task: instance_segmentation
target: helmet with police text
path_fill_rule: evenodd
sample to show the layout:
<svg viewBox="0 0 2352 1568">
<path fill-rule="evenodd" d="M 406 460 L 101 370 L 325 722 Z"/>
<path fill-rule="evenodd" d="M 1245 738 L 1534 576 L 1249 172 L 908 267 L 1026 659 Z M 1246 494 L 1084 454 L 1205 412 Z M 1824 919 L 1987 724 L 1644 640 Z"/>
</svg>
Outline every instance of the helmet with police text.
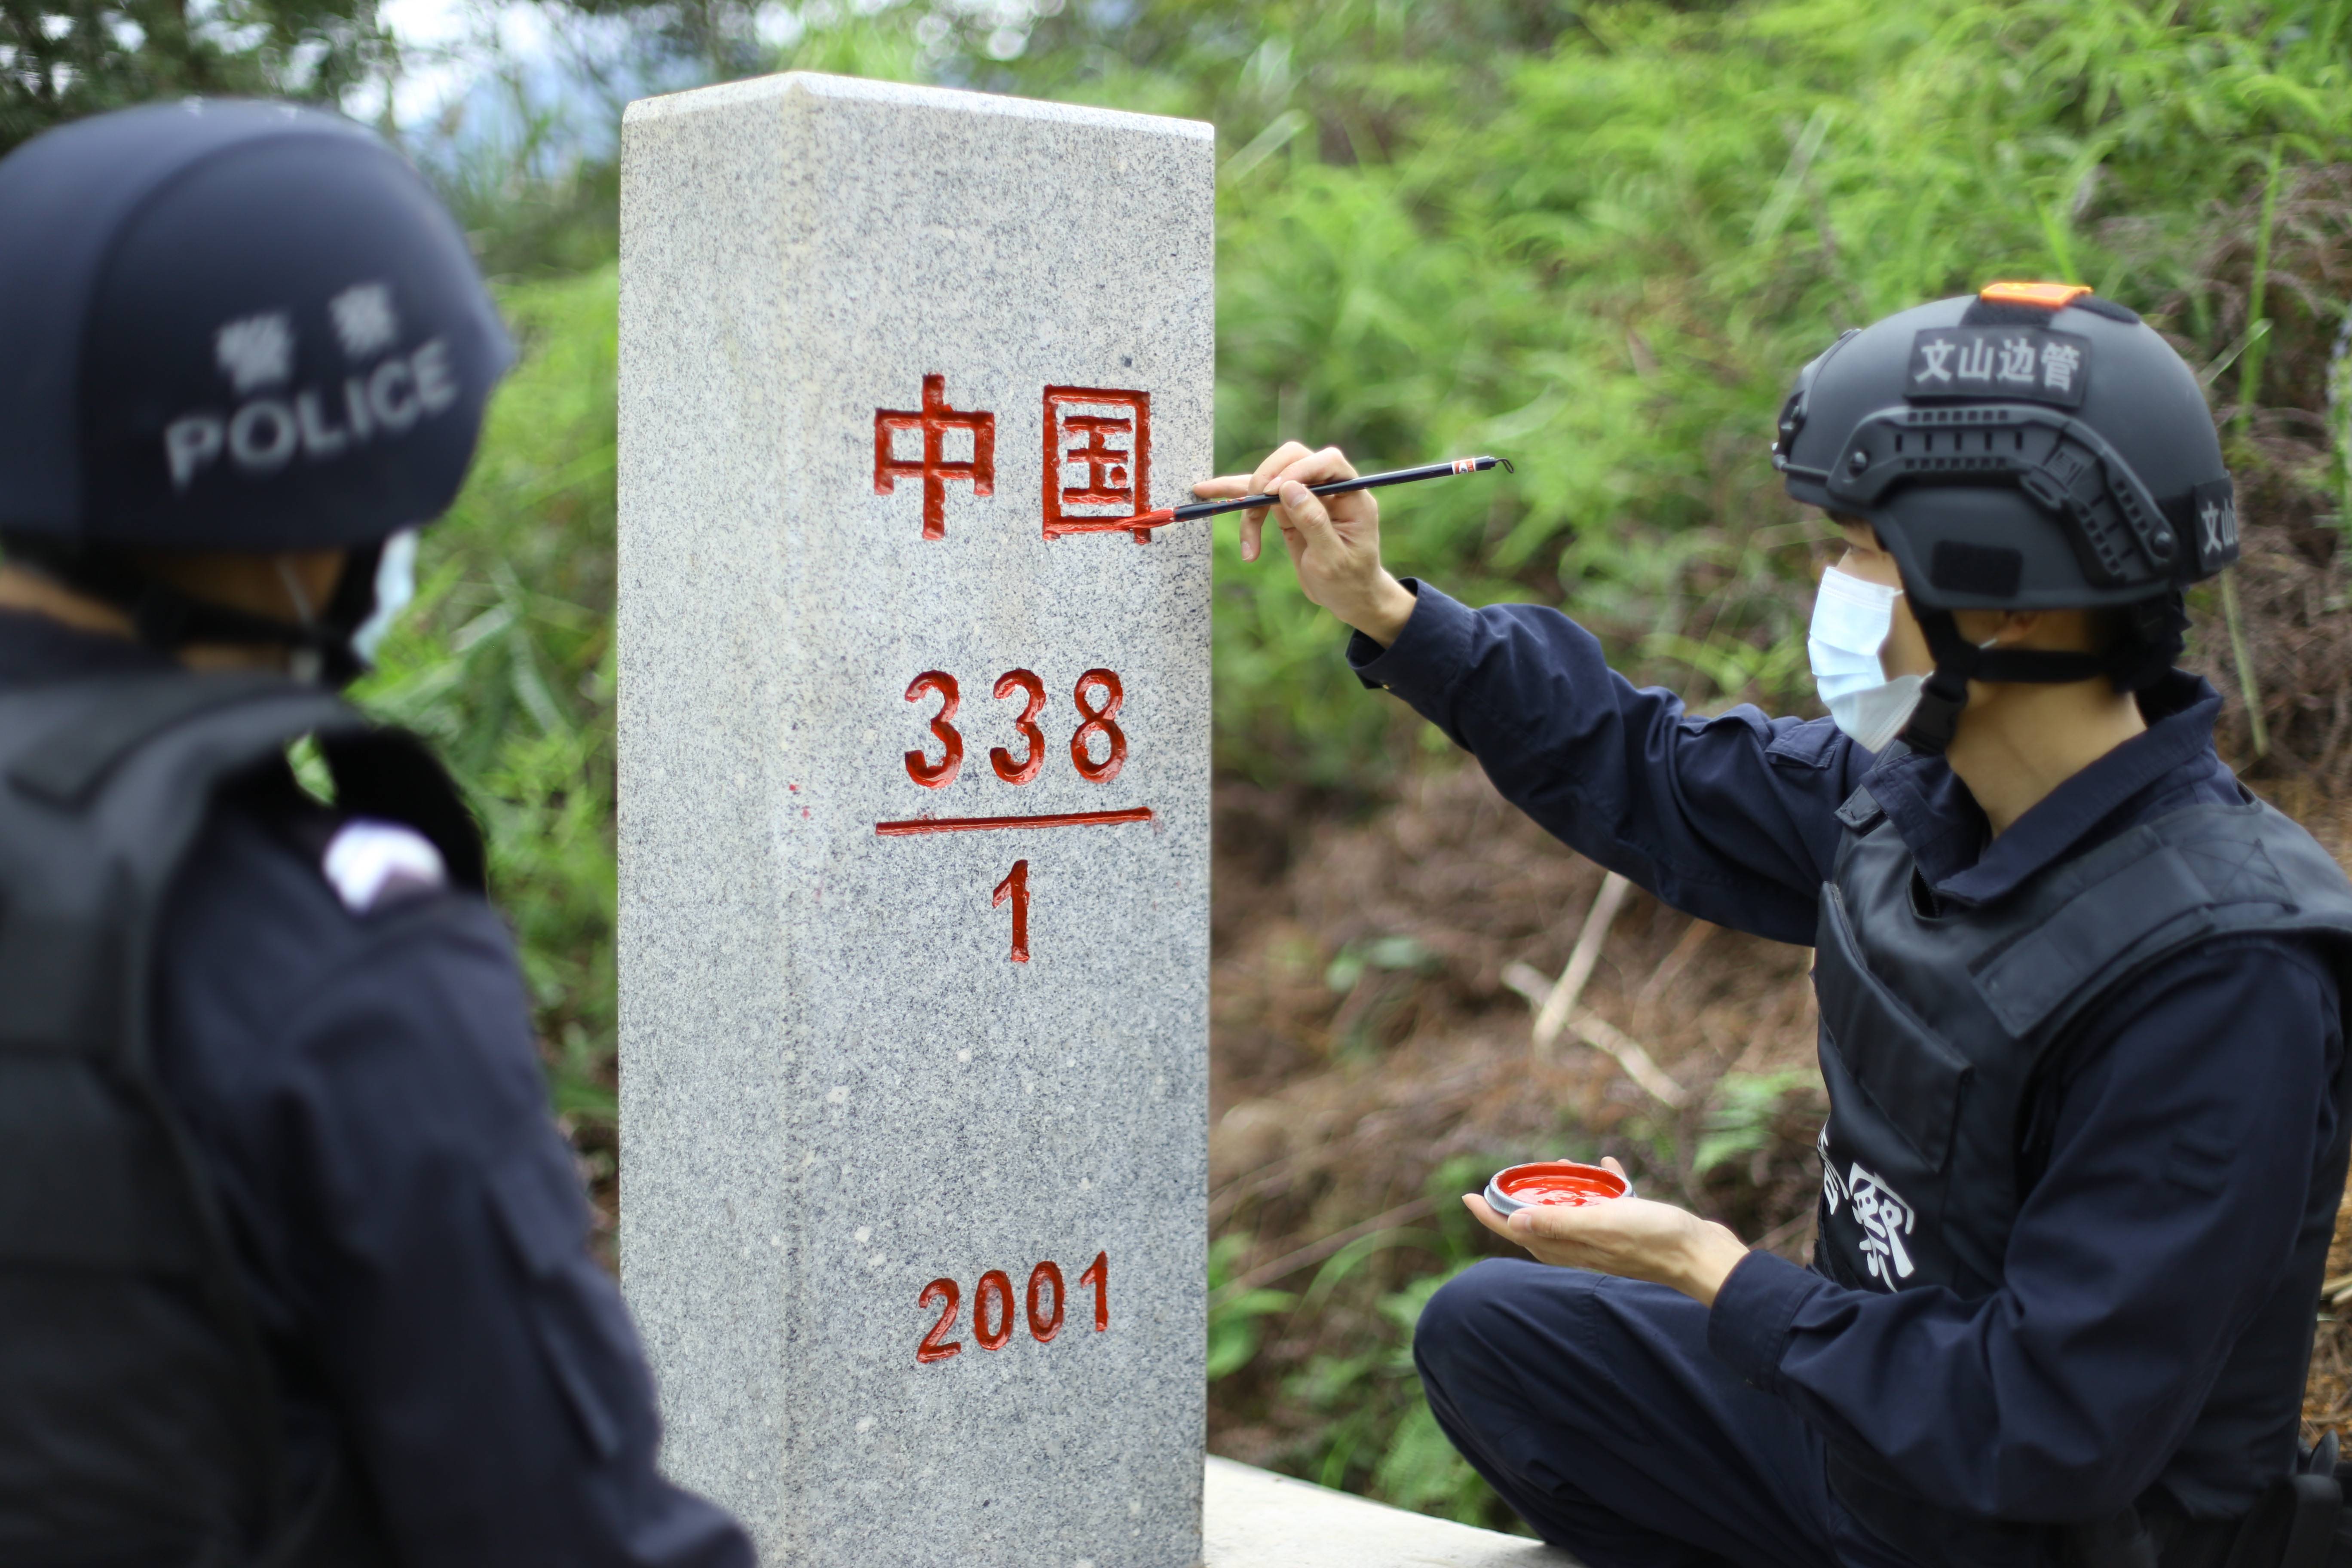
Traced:
<svg viewBox="0 0 2352 1568">
<path fill-rule="evenodd" d="M 279 103 L 198 100 L 109 113 L 48 132 L 0 161 L 0 533 L 70 549 L 121 547 L 257 552 L 363 547 L 439 515 L 453 500 L 473 453 L 487 398 L 514 354 L 459 230 L 412 166 L 371 132 L 336 115 Z"/>
<path fill-rule="evenodd" d="M 2217 573 L 2239 554 L 2233 495 L 2213 422 L 2194 372 L 2132 311 L 2073 285 L 2005 283 L 1904 311 L 1845 335 L 1802 371 L 1780 416 L 1773 459 L 1794 499 L 1872 524 L 1902 569 L 1906 590 L 1917 607 L 2047 609 L 2123 605 L 2167 594 Z"/>
</svg>

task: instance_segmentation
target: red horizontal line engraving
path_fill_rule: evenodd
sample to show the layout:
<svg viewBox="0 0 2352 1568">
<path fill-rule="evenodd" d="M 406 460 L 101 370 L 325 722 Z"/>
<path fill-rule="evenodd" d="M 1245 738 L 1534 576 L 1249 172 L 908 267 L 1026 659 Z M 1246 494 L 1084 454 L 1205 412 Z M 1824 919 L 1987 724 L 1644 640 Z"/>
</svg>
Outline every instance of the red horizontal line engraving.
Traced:
<svg viewBox="0 0 2352 1568">
<path fill-rule="evenodd" d="M 1075 520 L 1066 519 L 1046 522 L 1044 530 L 1045 538 L 1052 539 L 1075 534 L 1132 531 L 1139 537 L 1148 530 L 1170 525 L 1174 520 L 1172 507 L 1142 513 L 1131 517 Z"/>
<path fill-rule="evenodd" d="M 971 817 L 928 817 L 877 823 L 875 830 L 878 837 L 898 837 L 951 832 L 1115 825 L 1154 820 L 1153 809 L 1140 806 L 1116 810 L 1052 814 Z"/>
</svg>

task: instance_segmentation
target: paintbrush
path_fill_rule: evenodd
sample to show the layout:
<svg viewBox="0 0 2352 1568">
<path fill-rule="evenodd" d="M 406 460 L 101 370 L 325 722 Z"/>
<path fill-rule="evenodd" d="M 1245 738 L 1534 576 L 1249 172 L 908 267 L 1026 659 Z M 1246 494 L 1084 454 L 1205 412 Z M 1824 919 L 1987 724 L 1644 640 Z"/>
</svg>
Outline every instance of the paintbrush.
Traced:
<svg viewBox="0 0 2352 1568">
<path fill-rule="evenodd" d="M 1133 531 L 1139 539 L 1145 531 L 1181 521 L 1244 510 L 1276 506 L 1281 502 L 1277 495 L 1265 493 L 1227 500 L 1202 501 L 1176 507 L 1158 509 L 1122 519 L 1063 520 L 1045 525 L 1047 538 L 1081 533 Z M 1311 494 L 1325 497 L 1422 480 L 1486 470 L 1498 467 L 1510 473 L 1516 470 L 1508 459 L 1479 455 L 1309 487 Z"/>
</svg>

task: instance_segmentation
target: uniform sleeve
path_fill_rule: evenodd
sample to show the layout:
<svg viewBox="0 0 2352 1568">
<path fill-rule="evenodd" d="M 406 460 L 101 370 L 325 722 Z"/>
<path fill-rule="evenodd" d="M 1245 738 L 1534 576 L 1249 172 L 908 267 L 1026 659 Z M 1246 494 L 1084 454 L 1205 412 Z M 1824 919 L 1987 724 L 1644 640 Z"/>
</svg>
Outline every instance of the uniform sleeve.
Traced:
<svg viewBox="0 0 2352 1568">
<path fill-rule="evenodd" d="M 1407 581 L 1419 603 L 1395 643 L 1386 649 L 1359 633 L 1349 647 L 1349 663 L 1365 684 L 1390 689 L 1475 756 L 1500 793 L 1558 838 L 1689 914 L 1783 942 L 1812 942 L 1819 888 L 1832 866 L 1840 831 L 1833 816 L 1872 761 L 1825 720 L 1769 719 L 1746 705 L 1714 718 L 1693 718 L 1671 691 L 1636 688 L 1608 668 L 1597 639 L 1555 610 L 1514 604 L 1471 610 L 1428 585 Z"/>
<path fill-rule="evenodd" d="M 2005 1256 L 2003 1288 L 1970 1302 L 1938 1286 L 1888 1293 L 1844 1288 L 1769 1255 L 1753 1253 L 1732 1272 L 1709 1314 L 1710 1346 L 1753 1384 L 1784 1396 L 1829 1436 L 1875 1452 L 1931 1503 L 2011 1521 L 2062 1522 L 2110 1515 L 2139 1497 L 2179 1445 L 2242 1334 L 2264 1309 L 2291 1305 L 2306 1326 L 2308 1303 L 2281 1304 L 2279 1293 L 2311 1288 L 2288 1268 L 2305 1227 L 2331 1223 L 2334 1194 L 2314 1195 L 2315 1174 L 2336 1142 L 2337 1112 L 2331 1087 L 2343 1051 L 2335 982 L 2309 952 L 2268 943 L 2212 948 L 2180 964 L 2085 1055 L 2058 1109 L 2048 1169 L 2025 1201 Z M 2280 1373 L 2299 1389 L 2299 1365 Z"/>
<path fill-rule="evenodd" d="M 442 1567 L 539 1563 L 749 1568 L 752 1550 L 728 1516 L 656 1474 L 657 1420 L 650 1375 L 619 1294 L 588 1253 L 589 1214 L 568 1147 L 549 1119 L 517 966 L 493 916 L 472 901 L 440 898 L 344 963 L 286 1016 L 285 1079 L 252 1100 L 257 1119 L 241 1138 L 269 1205 L 286 1216 L 285 1268 L 362 1474 L 404 1562 Z"/>
</svg>

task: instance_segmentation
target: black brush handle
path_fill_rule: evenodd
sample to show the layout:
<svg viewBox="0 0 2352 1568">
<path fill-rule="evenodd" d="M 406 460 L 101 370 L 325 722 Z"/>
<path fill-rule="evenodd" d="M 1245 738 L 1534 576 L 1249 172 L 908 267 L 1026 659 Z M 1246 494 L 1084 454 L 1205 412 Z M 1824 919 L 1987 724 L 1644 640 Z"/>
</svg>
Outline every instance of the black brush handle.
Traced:
<svg viewBox="0 0 2352 1568">
<path fill-rule="evenodd" d="M 1499 467 L 1512 473 L 1516 469 L 1508 460 L 1486 455 L 1372 474 L 1308 488 L 1313 495 L 1324 497 L 1471 472 L 1485 471 Z M 1172 521 L 1206 517 L 1241 510 L 1278 506 L 1279 496 L 1263 493 L 1230 500 L 1197 502 L 1172 509 Z"/>
</svg>

